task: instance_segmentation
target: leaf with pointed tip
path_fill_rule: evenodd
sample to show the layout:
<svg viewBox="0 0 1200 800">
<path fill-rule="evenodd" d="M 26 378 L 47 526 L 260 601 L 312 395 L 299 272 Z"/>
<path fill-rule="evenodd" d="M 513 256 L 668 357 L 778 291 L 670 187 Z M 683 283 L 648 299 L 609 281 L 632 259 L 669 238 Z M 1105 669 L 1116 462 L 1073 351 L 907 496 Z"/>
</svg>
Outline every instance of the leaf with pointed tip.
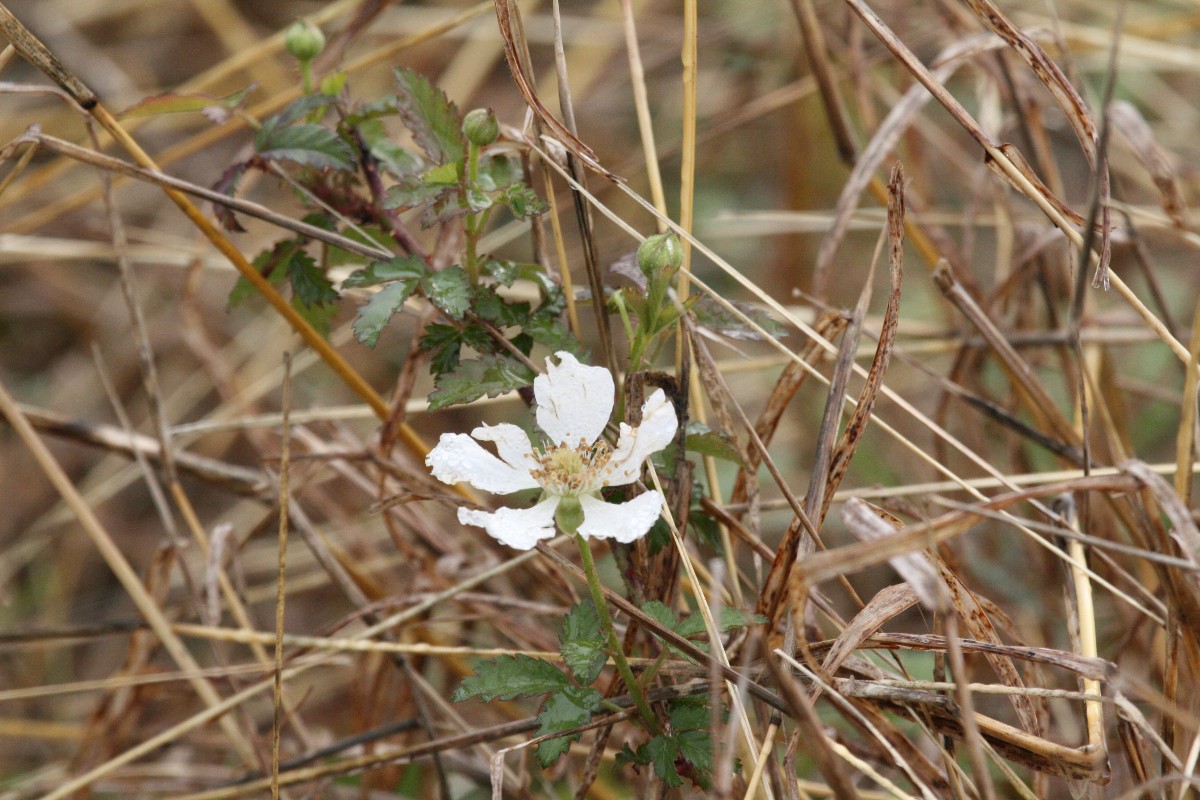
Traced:
<svg viewBox="0 0 1200 800">
<path fill-rule="evenodd" d="M 567 685 L 549 697 L 538 716 L 541 725 L 537 732 L 537 736 L 568 731 L 580 727 L 590 721 L 592 713 L 601 706 L 604 697 L 593 688 Z M 537 753 L 539 761 L 543 767 L 549 767 L 561 755 L 567 751 L 571 742 L 576 741 L 581 737 L 581 733 L 575 733 L 546 741 L 539 746 Z"/>
<path fill-rule="evenodd" d="M 353 326 L 356 337 L 362 344 L 373 348 L 377 343 L 379 337 L 391 318 L 402 306 L 417 286 L 417 280 L 396 280 L 372 296 L 370 300 L 360 308 Z"/>
<path fill-rule="evenodd" d="M 722 433 L 713 430 L 698 422 L 691 422 L 687 427 L 687 432 L 685 440 L 685 450 L 735 463 L 744 466 L 743 458 L 735 443 Z"/>
<path fill-rule="evenodd" d="M 248 168 L 247 162 L 237 162 L 228 167 L 213 185 L 211 189 L 232 198 L 236 196 L 238 187 Z M 225 230 L 238 233 L 246 231 L 229 207 L 220 203 L 213 203 L 214 216 Z"/>
<path fill-rule="evenodd" d="M 491 352 L 493 342 L 485 329 L 476 324 L 467 324 L 460 329 L 454 326 L 436 323 L 427 326 L 420 345 L 420 349 L 430 353 L 430 370 L 435 377 L 455 369 L 460 364 L 460 350 L 464 344 L 482 353 Z"/>
<path fill-rule="evenodd" d="M 502 656 L 480 662 L 477 666 L 475 675 L 467 677 L 451 697 L 452 702 L 461 702 L 475 696 L 486 702 L 497 698 L 507 700 L 556 692 L 570 686 L 567 676 L 555 666 L 545 661 L 521 654 L 513 656 Z"/>
<path fill-rule="evenodd" d="M 599 675 L 607 659 L 604 636 L 601 630 L 599 617 L 594 605 L 590 600 L 584 600 L 572 607 L 564 618 L 562 630 L 560 634 L 560 652 L 575 678 L 582 684 L 591 685 Z"/>
<path fill-rule="evenodd" d="M 541 214 L 548 208 L 532 188 L 522 183 L 518 183 L 509 187 L 503 194 L 503 201 L 518 219 L 523 219 Z"/>
<path fill-rule="evenodd" d="M 425 276 L 421 284 L 427 298 L 442 311 L 455 320 L 460 320 L 470 307 L 471 288 L 469 277 L 461 267 L 452 266 Z"/>
<path fill-rule="evenodd" d="M 343 288 L 360 288 L 397 280 L 419 280 L 426 275 L 427 269 L 423 261 L 417 256 L 398 256 L 393 258 L 374 262 L 348 276 L 343 283 Z"/>
<path fill-rule="evenodd" d="M 347 171 L 354 169 L 354 153 L 350 146 L 334 132 L 320 125 L 305 123 L 279 127 L 263 127 L 255 138 L 255 148 L 262 158 L 276 161 L 283 160 L 306 166 Z"/>
<path fill-rule="evenodd" d="M 429 411 L 436 411 L 452 405 L 470 402 L 483 396 L 493 397 L 531 384 L 536 376 L 532 370 L 506 355 L 485 355 L 476 360 L 463 361 L 452 371 L 441 373 L 435 380 L 435 389 L 429 396 Z"/>
<path fill-rule="evenodd" d="M 432 161 L 438 164 L 450 162 L 462 163 L 465 159 L 466 142 L 461 132 L 461 118 L 454 103 L 449 100 L 443 91 L 432 85 L 427 78 L 411 70 L 399 68 L 393 71 L 399 91 L 397 105 L 400 115 L 416 142 L 427 154 Z"/>
</svg>

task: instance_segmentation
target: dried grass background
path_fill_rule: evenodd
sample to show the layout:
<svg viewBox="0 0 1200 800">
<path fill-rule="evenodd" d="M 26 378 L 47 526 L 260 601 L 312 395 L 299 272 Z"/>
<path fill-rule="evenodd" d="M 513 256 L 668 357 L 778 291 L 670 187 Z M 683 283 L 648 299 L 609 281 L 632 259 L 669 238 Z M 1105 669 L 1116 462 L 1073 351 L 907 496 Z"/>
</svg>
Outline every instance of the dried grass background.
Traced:
<svg viewBox="0 0 1200 800">
<path fill-rule="evenodd" d="M 1200 739 L 1200 537 L 1194 508 L 1198 230 L 1194 214 L 1200 118 L 1196 8 L 1177 2 L 724 0 L 699 5 L 696 71 L 680 59 L 690 2 L 562 3 L 562 42 L 579 136 L 626 187 L 590 174 L 596 250 L 605 266 L 637 246 L 617 219 L 644 235 L 656 231 L 652 197 L 635 94 L 645 90 L 668 216 L 694 230 L 693 290 L 770 308 L 787 333 L 776 342 L 704 340 L 713 360 L 693 370 L 692 415 L 733 436 L 758 471 L 697 461 L 727 555 L 687 538 L 683 574 L 668 601 L 682 610 L 708 602 L 768 612 L 775 623 L 732 638 L 699 668 L 672 659 L 663 674 L 745 708 L 719 723 L 715 797 L 1184 797 L 1195 791 Z M 527 413 L 518 395 L 429 415 L 427 375 L 418 377 L 404 418 L 414 435 L 381 451 L 377 413 L 267 308 L 224 309 L 237 273 L 176 207 L 147 182 L 115 176 L 112 198 L 127 243 L 113 237 L 99 169 L 25 142 L 2 150 L 0 208 L 0 499 L 0 797 L 242 797 L 268 792 L 273 716 L 282 714 L 281 792 L 292 797 L 662 796 L 653 775 L 612 768 L 613 753 L 640 734 L 620 721 L 606 738 L 590 731 L 553 770 L 538 770 L 528 743 L 534 703 L 449 704 L 448 697 L 482 654 L 555 651 L 563 611 L 587 591 L 567 565 L 543 552 L 519 556 L 454 522 L 452 498 L 429 483 L 418 441 Z M 425 73 L 464 109 L 490 105 L 515 136 L 525 129 L 526 105 L 507 69 L 493 3 L 28 1 L 6 4 L 114 112 L 165 90 L 222 96 L 257 83 L 248 110 L 262 119 L 298 94 L 298 71 L 281 49 L 281 29 L 307 15 L 331 35 L 317 71 L 347 68 L 355 97 L 387 95 L 394 65 Z M 205 188 L 249 145 L 246 126 L 179 115 L 121 122 L 167 174 Z M 11 48 L 0 55 L 0 143 L 38 131 L 93 149 L 82 114 Z M 419 314 L 395 321 L 373 352 L 353 341 L 349 300 L 330 340 L 352 370 L 386 399 L 400 382 Z M 272 698 L 285 351 L 292 353 L 287 463 L 290 492 L 282 708 Z M 559 116 L 551 4 L 520 4 L 540 98 Z M 587 285 L 567 180 L 543 167 L 554 189 L 563 247 L 577 286 Z M 542 254 L 519 225 L 498 230 L 486 246 L 521 259 L 556 253 L 548 217 Z M 299 217 L 294 195 L 263 177 L 240 193 L 282 215 Z M 231 240 L 249 258 L 284 234 L 263 221 Z M 919 66 L 962 107 L 957 116 L 917 85 Z M 1093 270 L 1111 247 L 1112 289 L 1092 286 Z M 815 548 L 792 509 L 798 498 L 820 531 Z M 626 24 L 638 41 L 644 76 L 630 67 Z M 579 305 L 589 345 L 600 353 L 589 304 Z M 118 259 L 147 334 L 132 324 Z M 158 408 L 172 457 L 165 466 L 152 409 Z M 903 163 L 904 220 L 889 174 Z M 630 638 L 634 657 L 655 654 L 645 632 Z M 150 353 L 158 378 L 148 387 L 142 352 Z M 620 577 L 604 555 L 610 587 L 622 595 Z M 104 153 L 130 158 L 103 136 Z"/>
</svg>

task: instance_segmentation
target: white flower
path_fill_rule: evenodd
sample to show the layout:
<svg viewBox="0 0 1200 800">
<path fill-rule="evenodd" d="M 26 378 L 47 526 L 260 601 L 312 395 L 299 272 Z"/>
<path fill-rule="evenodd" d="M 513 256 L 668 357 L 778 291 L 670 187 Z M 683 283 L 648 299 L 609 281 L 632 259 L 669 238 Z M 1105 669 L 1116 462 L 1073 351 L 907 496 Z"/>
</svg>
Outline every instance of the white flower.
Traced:
<svg viewBox="0 0 1200 800">
<path fill-rule="evenodd" d="M 585 538 L 611 538 L 627 544 L 646 534 L 660 514 L 663 498 L 658 491 L 649 491 L 625 503 L 609 503 L 600 496 L 601 487 L 627 485 L 637 480 L 646 459 L 672 442 L 679 425 L 673 408 L 660 388 L 642 406 L 642 423 L 635 429 L 622 422 L 615 449 L 601 437 L 614 406 L 614 381 L 607 368 L 584 366 L 568 352 L 559 352 L 557 366 L 547 359 L 547 373 L 535 378 L 536 421 L 550 441 L 537 450 L 523 431 L 513 424 L 484 425 L 466 434 L 443 434 L 437 446 L 428 454 L 426 462 L 435 478 L 451 484 L 465 481 L 482 490 L 500 495 L 535 488 L 543 489 L 540 501 L 528 509 L 501 508 L 493 513 L 460 507 L 457 515 L 461 523 L 483 527 L 493 537 L 512 548 L 528 550 L 540 540 L 554 536 L 556 514 L 570 525 L 578 520 L 578 533 Z M 499 458 L 482 447 L 476 440 L 493 442 Z"/>
</svg>

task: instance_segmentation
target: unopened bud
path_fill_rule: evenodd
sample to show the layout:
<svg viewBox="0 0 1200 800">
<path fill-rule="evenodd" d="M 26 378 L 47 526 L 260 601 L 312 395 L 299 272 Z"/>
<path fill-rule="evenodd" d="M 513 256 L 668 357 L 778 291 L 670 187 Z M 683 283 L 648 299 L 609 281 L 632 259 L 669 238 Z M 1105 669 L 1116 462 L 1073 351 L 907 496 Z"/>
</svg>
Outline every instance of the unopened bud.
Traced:
<svg viewBox="0 0 1200 800">
<path fill-rule="evenodd" d="M 678 270 L 683 260 L 683 249 L 677 236 L 671 232 L 649 236 L 639 247 L 637 251 L 637 260 L 639 268 L 648 279 L 653 280 L 664 273 L 668 277 Z"/>
<path fill-rule="evenodd" d="M 499 137 L 499 126 L 496 118 L 491 109 L 477 108 L 467 113 L 463 120 L 462 131 L 470 143 L 476 146 L 481 147 L 491 144 Z"/>
<path fill-rule="evenodd" d="M 306 20 L 298 20 L 287 29 L 285 36 L 285 46 L 288 52 L 299 61 L 306 62 L 310 61 L 314 58 L 325 48 L 325 36 L 319 28 Z"/>
</svg>

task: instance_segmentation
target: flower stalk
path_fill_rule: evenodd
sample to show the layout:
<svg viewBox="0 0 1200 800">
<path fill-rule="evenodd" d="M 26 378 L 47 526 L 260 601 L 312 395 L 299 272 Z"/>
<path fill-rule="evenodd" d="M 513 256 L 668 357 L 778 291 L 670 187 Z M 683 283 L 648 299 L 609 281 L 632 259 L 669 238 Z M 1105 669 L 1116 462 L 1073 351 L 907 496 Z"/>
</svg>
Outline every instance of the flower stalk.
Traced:
<svg viewBox="0 0 1200 800">
<path fill-rule="evenodd" d="M 588 542 L 575 531 L 565 531 L 573 536 L 580 551 L 581 561 L 587 580 L 593 603 L 597 611 L 602 629 L 605 633 L 610 651 L 619 674 L 626 685 L 633 701 L 641 716 L 651 732 L 657 734 L 662 730 L 647 701 L 642 687 L 634 675 L 624 653 L 605 600 L 595 563 Z"/>
</svg>

